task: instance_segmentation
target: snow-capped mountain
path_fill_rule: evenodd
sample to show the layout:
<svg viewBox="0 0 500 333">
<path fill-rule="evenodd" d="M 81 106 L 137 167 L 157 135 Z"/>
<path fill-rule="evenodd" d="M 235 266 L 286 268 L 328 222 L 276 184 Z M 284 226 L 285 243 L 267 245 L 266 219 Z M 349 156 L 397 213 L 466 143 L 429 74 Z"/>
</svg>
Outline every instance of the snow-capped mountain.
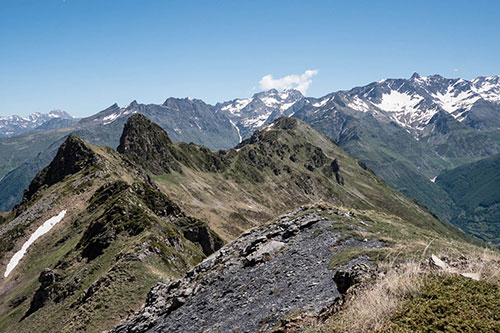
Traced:
<svg viewBox="0 0 500 333">
<path fill-rule="evenodd" d="M 382 121 L 384 119 L 393 121 L 401 127 L 412 133 L 415 137 L 419 137 L 434 116 L 442 112 L 450 115 L 459 122 L 463 122 L 472 126 L 472 122 L 477 122 L 477 115 L 485 112 L 484 108 L 496 109 L 500 116 L 500 76 L 486 77 L 480 77 L 470 81 L 462 79 L 448 79 L 439 75 L 421 76 L 416 73 L 409 79 L 388 79 L 375 82 L 363 87 L 359 87 L 346 91 L 337 92 L 319 99 L 315 106 L 322 107 L 331 101 L 359 112 L 369 112 Z M 484 126 L 489 124 L 480 124 Z"/>
<path fill-rule="evenodd" d="M 51 120 L 56 119 L 70 120 L 74 119 L 71 115 L 64 111 L 60 110 L 53 110 L 46 114 L 40 113 L 34 113 L 30 115 L 23 117 L 15 115 L 6 117 L 0 117 L 0 137 L 5 136 L 9 136 L 25 131 L 38 128 L 39 127 Z"/>
<path fill-rule="evenodd" d="M 234 126 L 238 128 L 243 139 L 249 136 L 256 130 L 280 116 L 290 116 L 304 108 L 326 116 L 331 112 L 341 109 L 352 112 L 369 113 L 379 120 L 386 122 L 394 122 L 418 139 L 423 134 L 433 118 L 449 116 L 466 126 L 480 128 L 500 125 L 500 76 L 480 77 L 470 81 L 462 79 L 448 79 L 439 75 L 421 76 L 416 73 L 409 79 L 386 79 L 346 91 L 334 92 L 320 98 L 303 97 L 297 90 L 285 90 L 280 92 L 273 90 L 258 93 L 250 98 L 234 100 L 217 104 L 216 108 L 221 112 L 227 114 Z"/>
<path fill-rule="evenodd" d="M 273 121 L 281 116 L 292 116 L 296 110 L 303 106 L 306 100 L 302 94 L 297 90 L 292 89 L 279 92 L 274 89 L 270 90 L 254 94 L 251 98 L 243 99 L 237 99 L 217 104 L 216 107 L 218 111 L 227 115 L 230 119 L 233 126 L 238 130 L 240 141 L 249 136 L 256 130 L 261 128 L 266 124 Z"/>
<path fill-rule="evenodd" d="M 172 140 L 201 144 L 213 150 L 231 148 L 280 116 L 293 116 L 303 120 L 338 143 L 341 147 L 362 161 L 390 184 L 431 207 L 438 201 L 439 193 L 431 196 L 430 181 L 443 170 L 500 153 L 500 76 L 480 77 L 469 81 L 462 79 L 447 79 L 438 75 L 424 76 L 414 74 L 410 79 L 386 79 L 349 90 L 333 92 L 320 98 L 304 97 L 298 90 L 273 90 L 257 93 L 249 98 L 237 99 L 212 105 L 194 98 L 169 98 L 162 104 L 140 104 L 135 101 L 124 107 L 114 105 L 92 116 L 74 122 L 57 133 L 61 137 L 54 138 L 53 131 L 39 133 L 37 144 L 30 148 L 29 154 L 24 150 L 26 141 L 22 134 L 7 145 L 0 145 L 0 156 L 9 156 L 0 160 L 0 187 L 13 189 L 0 193 L 0 209 L 10 209 L 22 195 L 24 188 L 38 171 L 52 159 L 58 146 L 68 133 L 76 133 L 93 144 L 117 147 L 126 120 L 134 113 L 142 113 L 166 130 Z M 54 118 L 38 129 L 55 129 L 52 123 L 60 118 Z M 0 132 L 14 132 L 0 125 Z M 17 130 L 26 130 L 27 126 L 20 125 Z M 2 117 L 0 124 L 9 120 Z"/>
</svg>

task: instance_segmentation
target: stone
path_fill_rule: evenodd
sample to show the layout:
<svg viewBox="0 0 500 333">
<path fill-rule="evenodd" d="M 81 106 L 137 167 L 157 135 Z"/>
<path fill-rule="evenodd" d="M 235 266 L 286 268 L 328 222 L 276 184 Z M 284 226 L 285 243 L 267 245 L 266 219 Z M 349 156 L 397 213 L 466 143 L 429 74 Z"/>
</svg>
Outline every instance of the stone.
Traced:
<svg viewBox="0 0 500 333">
<path fill-rule="evenodd" d="M 480 274 L 478 273 L 461 273 L 461 277 L 462 276 L 469 278 L 473 280 L 479 281 L 480 279 Z"/>
<path fill-rule="evenodd" d="M 431 256 L 430 263 L 436 267 L 440 268 L 441 269 L 447 269 L 448 267 L 449 266 L 435 255 L 433 253 Z"/>
</svg>

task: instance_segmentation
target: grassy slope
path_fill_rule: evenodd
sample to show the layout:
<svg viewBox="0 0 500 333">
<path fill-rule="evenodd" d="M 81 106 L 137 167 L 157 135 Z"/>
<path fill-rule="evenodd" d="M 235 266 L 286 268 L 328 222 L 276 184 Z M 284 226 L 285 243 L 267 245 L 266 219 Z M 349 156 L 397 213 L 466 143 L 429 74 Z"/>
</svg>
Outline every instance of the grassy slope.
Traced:
<svg viewBox="0 0 500 333">
<path fill-rule="evenodd" d="M 442 187 L 454 201 L 458 209 L 452 217 L 453 222 L 468 232 L 487 241 L 491 241 L 495 246 L 500 246 L 500 154 L 495 156 L 473 163 L 444 172 L 436 179 L 436 184 Z"/>
<path fill-rule="evenodd" d="M 328 138 L 299 120 L 289 120 L 297 123 L 293 129 L 270 128 L 257 132 L 254 138 L 227 152 L 230 165 L 223 173 L 203 172 L 184 167 L 183 173 L 174 172 L 153 177 L 161 189 L 181 205 L 184 210 L 194 216 L 209 221 L 210 225 L 226 239 L 233 239 L 243 231 L 256 225 L 265 223 L 271 219 L 302 204 L 317 202 L 321 200 L 355 208 L 372 209 L 400 216 L 418 226 L 422 226 L 447 234 L 463 238 L 463 234 L 454 228 L 433 218 L 425 209 L 388 186 L 368 170 L 363 169 L 356 160 L 346 153 Z M 311 158 L 306 149 L 295 149 L 305 143 L 320 148 L 330 161 L 336 158 L 346 185 L 338 185 L 334 176 L 325 174 L 324 170 L 329 164 L 311 171 L 303 167 Z M 289 168 L 291 172 L 274 173 L 272 168 L 259 166 L 259 157 L 279 170 Z M 257 162 L 248 159 L 251 150 L 257 154 Z M 291 154 L 295 156 L 295 163 L 290 158 Z"/>
<path fill-rule="evenodd" d="M 168 208 L 169 202 L 158 192 L 149 189 L 151 200 L 142 192 L 147 188 L 121 160 L 117 153 L 108 148 L 91 146 L 93 151 L 101 157 L 101 165 L 88 167 L 75 174 L 67 176 L 63 181 L 43 190 L 27 205 L 27 209 L 47 197 L 56 197 L 51 209 L 39 220 L 25 222 L 22 233 L 13 235 L 14 251 L 4 250 L 0 255 L 2 267 L 39 223 L 63 209 L 69 210 L 66 217 L 49 232 L 32 245 L 20 263 L 7 279 L 0 279 L 0 332 L 52 332 L 56 330 L 62 332 L 71 332 L 84 329 L 89 332 L 97 332 L 113 327 L 127 313 L 138 308 L 142 303 L 151 287 L 158 281 L 179 277 L 191 267 L 206 257 L 201 250 L 183 236 L 181 226 L 189 227 L 190 220 L 179 215 L 162 217 L 155 213 L 156 205 Z M 30 306 L 30 302 L 35 290 L 39 287 L 38 276 L 45 267 L 50 267 L 64 278 L 61 282 L 50 287 L 56 290 L 68 290 L 76 284 L 76 289 L 61 301 L 52 301 L 20 322 Z M 108 240 L 112 242 L 94 259 L 84 257 L 86 248 L 94 248 L 89 243 Z M 117 192 L 103 192 L 103 184 L 121 184 Z M 93 294 L 85 298 L 85 294 L 93 284 Z"/>
<path fill-rule="evenodd" d="M 388 332 L 442 332 L 446 331 L 465 332 L 500 332 L 500 285 L 483 281 L 476 281 L 460 276 L 430 276 L 424 280 L 421 293 L 405 302 L 400 310 L 394 316 L 383 331 Z"/>
<path fill-rule="evenodd" d="M 429 180 L 445 169 L 452 167 L 450 162 L 440 157 L 426 144 L 416 140 L 407 132 L 394 124 L 381 122 L 368 114 L 361 114 L 341 107 L 335 117 L 324 117 L 314 114 L 298 115 L 319 131 L 336 140 L 345 151 L 366 163 L 375 173 L 389 184 L 406 195 L 417 200 L 441 218 L 449 218 L 452 202 L 443 191 Z M 337 117 L 341 117 L 341 121 Z"/>
<path fill-rule="evenodd" d="M 366 258 L 377 267 L 377 274 L 373 276 L 351 294 L 353 298 L 347 298 L 338 311 L 324 321 L 305 321 L 299 325 L 304 332 L 369 332 L 374 331 L 403 332 L 420 332 L 449 330 L 490 332 L 500 325 L 500 318 L 497 313 L 500 277 L 500 253 L 445 236 L 440 233 L 423 227 L 418 227 L 399 217 L 371 210 L 355 210 L 348 214 L 348 209 L 340 207 L 340 215 L 332 214 L 327 203 L 319 206 L 321 210 L 320 214 L 334 221 L 331 226 L 320 232 L 334 232 L 339 234 L 338 246 L 331 248 L 332 254 L 329 268 L 335 270 L 359 258 Z M 461 263 L 448 272 L 440 272 L 429 267 L 427 263 L 432 253 Z M 383 241 L 385 246 L 378 248 L 354 247 L 344 246 L 352 243 L 352 240 L 362 241 L 376 239 Z M 475 281 L 458 276 L 458 272 L 477 273 L 482 281 Z M 318 206 L 310 209 L 318 214 Z"/>
</svg>

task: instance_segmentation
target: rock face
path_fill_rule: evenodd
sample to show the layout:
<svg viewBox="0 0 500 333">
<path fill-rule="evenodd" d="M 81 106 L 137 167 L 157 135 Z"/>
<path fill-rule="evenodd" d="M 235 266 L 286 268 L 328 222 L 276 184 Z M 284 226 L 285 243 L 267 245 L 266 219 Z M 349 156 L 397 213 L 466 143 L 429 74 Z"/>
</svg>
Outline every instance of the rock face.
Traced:
<svg viewBox="0 0 500 333">
<path fill-rule="evenodd" d="M 76 289 L 74 285 L 64 287 L 59 283 L 62 279 L 61 275 L 55 272 L 49 268 L 45 268 L 41 273 L 38 280 L 42 284 L 35 293 L 31 302 L 30 307 L 24 316 L 24 319 L 51 301 L 57 302 L 63 299 L 73 292 L 75 288 Z"/>
<path fill-rule="evenodd" d="M 165 131 L 155 124 L 150 121 L 144 116 L 140 114 L 136 114 L 131 116 L 125 125 L 122 135 L 120 139 L 120 144 L 117 149 L 118 152 L 132 156 L 144 166 L 154 173 L 159 174 L 163 172 L 180 171 L 180 167 L 176 160 L 171 148 L 172 142 Z M 145 160 L 149 163 L 144 163 Z"/>
<path fill-rule="evenodd" d="M 219 172 L 225 168 L 224 156 L 224 152 L 214 153 L 204 147 L 191 144 L 174 144 L 165 131 L 159 126 L 152 122 L 142 114 L 135 114 L 126 121 L 117 151 L 126 156 L 135 164 L 140 166 L 144 169 L 155 174 L 170 173 L 174 171 L 182 173 L 182 165 L 192 168 L 210 172 Z"/>
<path fill-rule="evenodd" d="M 331 170 L 335 175 L 337 183 L 341 185 L 344 185 L 344 180 L 340 173 L 340 168 L 338 164 L 337 159 L 334 159 L 331 163 Z"/>
<path fill-rule="evenodd" d="M 185 278 L 168 284 L 159 284 L 150 291 L 144 308 L 130 321 L 116 328 L 113 332 L 229 332 L 234 331 L 245 332 L 268 331 L 288 315 L 301 311 L 316 315 L 335 303 L 342 292 L 357 281 L 359 274 L 349 273 L 352 279 L 335 278 L 335 270 L 329 270 L 328 266 L 334 253 L 331 248 L 338 246 L 338 233 L 325 230 L 336 222 L 311 212 L 301 215 L 301 209 L 286 215 L 271 225 L 245 233 L 237 240 L 219 250 L 188 273 Z M 352 240 L 346 246 L 380 247 L 382 243 L 376 240 L 365 242 L 358 242 Z M 346 265 L 345 269 L 364 260 L 359 258 Z"/>
<path fill-rule="evenodd" d="M 80 137 L 72 134 L 66 139 L 59 149 L 56 156 L 53 161 L 34 178 L 25 194 L 24 200 L 30 200 L 37 191 L 40 188 L 45 185 L 50 186 L 62 180 L 68 175 L 76 173 L 84 168 L 97 162 L 97 157 L 94 153 Z"/>
</svg>

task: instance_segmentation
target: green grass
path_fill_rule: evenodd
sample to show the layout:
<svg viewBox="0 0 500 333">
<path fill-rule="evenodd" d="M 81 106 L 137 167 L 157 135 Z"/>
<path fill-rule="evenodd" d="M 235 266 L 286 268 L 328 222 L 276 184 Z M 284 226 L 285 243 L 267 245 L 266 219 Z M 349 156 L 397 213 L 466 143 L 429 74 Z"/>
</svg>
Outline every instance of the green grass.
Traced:
<svg viewBox="0 0 500 333">
<path fill-rule="evenodd" d="M 385 332 L 500 332 L 500 286 L 483 281 L 477 281 L 456 275 L 457 276 L 431 276 L 426 279 L 421 293 L 417 296 L 403 304 L 402 309 L 391 320 Z"/>
<path fill-rule="evenodd" d="M 343 249 L 342 249 L 337 253 L 333 254 L 333 256 L 328 267 L 330 269 L 335 269 L 348 263 L 352 260 L 361 257 L 366 257 L 373 262 L 377 262 L 384 261 L 386 257 L 387 253 L 387 249 L 383 248 L 375 248 L 353 247 L 348 247 Z"/>
<path fill-rule="evenodd" d="M 495 156 L 451 170 L 444 172 L 436 179 L 436 183 L 444 189 L 453 200 L 456 206 L 451 221 L 473 235 L 487 241 L 492 242 L 494 246 L 500 247 L 500 209 L 500 154 Z"/>
</svg>

